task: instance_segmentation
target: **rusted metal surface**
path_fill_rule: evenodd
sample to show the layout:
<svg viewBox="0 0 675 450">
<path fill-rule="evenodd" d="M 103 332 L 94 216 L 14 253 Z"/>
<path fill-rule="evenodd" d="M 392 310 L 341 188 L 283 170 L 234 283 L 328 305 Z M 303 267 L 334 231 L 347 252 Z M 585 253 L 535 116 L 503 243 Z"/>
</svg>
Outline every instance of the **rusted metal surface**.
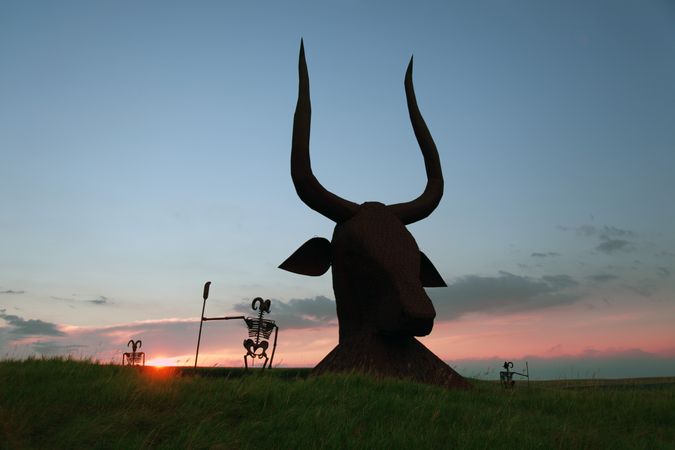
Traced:
<svg viewBox="0 0 675 450">
<path fill-rule="evenodd" d="M 430 260 L 420 250 L 414 238 L 405 226 L 429 216 L 439 203 L 443 193 L 443 174 L 437 149 L 417 106 L 412 79 L 412 58 L 406 72 L 404 84 L 412 127 L 419 144 L 427 173 L 427 186 L 420 196 L 410 202 L 388 205 L 373 201 L 358 204 L 342 198 L 324 188 L 312 172 L 309 151 L 311 112 L 308 71 L 302 42 L 299 57 L 299 94 L 294 118 L 291 157 L 291 175 L 297 194 L 307 206 L 335 222 L 332 240 L 315 237 L 306 242 L 280 265 L 282 269 L 303 275 L 320 276 L 332 267 L 332 274 L 339 328 L 340 343 L 352 339 L 361 340 L 371 335 L 424 336 L 431 332 L 436 314 L 434 307 L 423 287 L 445 287 L 446 284 Z"/>
<path fill-rule="evenodd" d="M 264 314 L 269 314 L 271 309 L 271 303 L 270 299 L 264 300 L 260 297 L 255 298 L 252 302 L 252 309 L 259 312 L 257 317 L 234 316 L 214 317 L 205 317 L 204 312 L 211 282 L 207 282 L 204 287 L 203 300 L 203 305 L 198 338 L 195 360 L 195 367 L 197 367 L 198 356 L 201 338 L 203 322 L 207 321 L 224 320 L 235 320 L 239 319 L 243 320 L 248 330 L 248 339 L 243 340 L 243 345 L 246 351 L 244 358 L 244 364 L 245 368 L 249 368 L 249 357 L 252 365 L 256 359 L 264 360 L 263 362 L 262 369 L 271 368 L 277 344 L 279 328 L 273 320 L 263 318 Z M 269 340 L 273 334 L 274 333 L 271 354 L 268 356 L 267 352 L 270 345 Z"/>
<path fill-rule="evenodd" d="M 145 352 L 139 352 L 136 350 L 142 347 L 142 341 L 138 340 L 134 341 L 132 338 L 127 344 L 127 347 L 131 346 L 132 351 L 123 353 L 123 365 L 128 365 L 135 366 L 140 365 L 145 366 Z"/>
<path fill-rule="evenodd" d="M 387 376 L 411 378 L 418 381 L 463 388 L 470 386 L 459 374 L 414 338 L 431 334 L 436 312 L 424 287 L 445 287 L 446 283 L 428 257 L 422 252 L 406 226 L 428 217 L 437 207 L 442 197 L 444 182 L 438 150 L 419 110 L 412 80 L 413 62 L 411 57 L 404 79 L 404 87 L 411 124 L 423 158 L 426 172 L 426 186 L 419 196 L 407 202 L 387 205 L 374 201 L 358 204 L 328 191 L 313 174 L 310 159 L 311 108 L 309 78 L 304 46 L 301 40 L 298 66 L 299 80 L 298 98 L 294 115 L 291 151 L 291 177 L 298 196 L 307 206 L 335 223 L 332 239 L 314 237 L 303 244 L 278 267 L 300 275 L 319 276 L 331 269 L 339 329 L 339 345 L 316 366 L 316 372 L 360 371 Z"/>
</svg>

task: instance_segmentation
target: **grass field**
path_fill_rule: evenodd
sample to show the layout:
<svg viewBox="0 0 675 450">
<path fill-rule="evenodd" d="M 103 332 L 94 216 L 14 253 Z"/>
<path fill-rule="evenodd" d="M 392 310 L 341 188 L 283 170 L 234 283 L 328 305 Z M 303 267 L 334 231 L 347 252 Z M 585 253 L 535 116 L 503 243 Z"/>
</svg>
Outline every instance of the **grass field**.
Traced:
<svg viewBox="0 0 675 450">
<path fill-rule="evenodd" d="M 167 368 L 134 368 L 64 360 L 0 361 L 0 447 L 9 449 L 168 448 L 295 448 L 359 448 L 368 449 L 485 448 L 646 449 L 675 448 L 675 378 L 620 380 L 573 380 L 521 383 L 512 391 L 503 391 L 497 382 L 473 381 L 474 388 L 468 392 L 447 391 L 440 388 L 392 380 L 378 381 L 364 376 L 350 375 L 307 377 L 307 371 L 275 369 L 265 373 L 214 369 L 202 371 L 202 376 Z"/>
</svg>

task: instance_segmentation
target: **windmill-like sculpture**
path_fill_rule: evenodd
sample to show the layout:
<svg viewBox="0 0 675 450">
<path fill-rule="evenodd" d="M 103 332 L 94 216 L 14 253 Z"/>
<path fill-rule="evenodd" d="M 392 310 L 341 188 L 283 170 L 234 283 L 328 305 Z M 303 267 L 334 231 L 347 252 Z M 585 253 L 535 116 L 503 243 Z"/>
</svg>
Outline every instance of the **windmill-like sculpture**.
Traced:
<svg viewBox="0 0 675 450">
<path fill-rule="evenodd" d="M 142 340 L 137 340 L 135 341 L 132 339 L 127 342 L 127 347 L 131 346 L 133 352 L 127 352 L 123 353 L 123 365 L 129 365 L 133 366 L 140 365 L 145 365 L 145 352 L 139 352 L 136 350 L 142 347 Z"/>
<path fill-rule="evenodd" d="M 208 297 L 211 281 L 205 283 L 203 293 L 203 305 L 201 317 L 195 361 L 195 369 L 197 365 L 203 323 L 204 321 L 225 320 L 235 320 L 240 319 L 244 321 L 248 330 L 248 339 L 243 340 L 243 345 L 246 350 L 244 357 L 245 368 L 248 369 L 249 365 L 249 357 L 252 365 L 256 359 L 264 360 L 262 369 L 271 368 L 277 344 L 278 334 L 278 327 L 273 320 L 264 319 L 263 316 L 270 313 L 271 303 L 270 299 L 264 300 L 259 297 L 255 298 L 252 302 L 252 310 L 258 310 L 257 317 L 234 316 L 214 317 L 205 317 L 204 314 L 206 301 Z M 271 354 L 268 358 L 267 352 L 272 332 L 274 332 L 274 339 Z"/>
</svg>

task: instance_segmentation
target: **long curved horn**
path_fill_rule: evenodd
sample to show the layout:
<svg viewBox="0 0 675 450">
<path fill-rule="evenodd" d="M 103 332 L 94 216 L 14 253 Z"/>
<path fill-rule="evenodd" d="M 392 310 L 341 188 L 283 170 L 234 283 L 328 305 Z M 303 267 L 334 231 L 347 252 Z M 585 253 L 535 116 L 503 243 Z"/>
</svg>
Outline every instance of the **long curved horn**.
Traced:
<svg viewBox="0 0 675 450">
<path fill-rule="evenodd" d="M 325 189 L 318 181 L 312 173 L 309 151 L 309 146 L 311 115 L 311 110 L 308 73 L 304 51 L 304 44 L 301 39 L 299 59 L 299 87 L 298 100 L 294 116 L 291 159 L 291 174 L 296 191 L 301 200 L 312 209 L 337 223 L 341 223 L 352 216 L 358 207 L 358 205 L 335 195 Z"/>
<path fill-rule="evenodd" d="M 399 217 L 404 224 L 410 224 L 425 218 L 437 207 L 442 197 L 444 184 L 438 151 L 426 124 L 419 110 L 417 103 L 412 80 L 413 58 L 411 57 L 406 73 L 404 83 L 409 114 L 414 133 L 423 155 L 427 177 L 427 184 L 423 193 L 416 199 L 409 202 L 389 205 L 389 210 Z"/>
</svg>

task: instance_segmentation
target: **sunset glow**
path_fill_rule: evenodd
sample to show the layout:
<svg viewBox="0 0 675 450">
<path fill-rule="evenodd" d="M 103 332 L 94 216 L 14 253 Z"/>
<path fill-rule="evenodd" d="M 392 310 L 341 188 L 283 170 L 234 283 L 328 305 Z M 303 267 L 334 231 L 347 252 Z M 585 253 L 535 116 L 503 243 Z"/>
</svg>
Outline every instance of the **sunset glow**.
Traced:
<svg viewBox="0 0 675 450">
<path fill-rule="evenodd" d="M 179 1 L 166 8 L 142 1 L 125 8 L 110 2 L 10 2 L 0 4 L 0 280 L 0 357 L 69 357 L 119 364 L 131 341 L 141 340 L 148 367 L 194 366 L 205 282 L 212 281 L 204 315 L 239 319 L 203 322 L 198 362 L 200 367 L 243 367 L 248 328 L 240 316 L 255 317 L 250 304 L 255 297 L 272 300 L 269 317 L 280 329 L 273 367 L 313 367 L 338 344 L 338 326 L 331 268 L 322 276 L 302 276 L 278 268 L 307 239 L 332 236 L 336 223 L 301 202 L 289 172 L 293 117 L 298 91 L 298 51 L 302 37 L 312 82 L 311 167 L 323 187 L 357 205 L 370 200 L 389 205 L 410 201 L 424 192 L 427 170 L 408 116 L 403 79 L 413 53 L 416 100 L 438 150 L 443 176 L 443 198 L 431 215 L 406 227 L 448 286 L 426 289 L 437 313 L 431 334 L 419 339 L 437 355 L 464 374 L 492 377 L 504 361 L 527 362 L 538 377 L 675 375 L 675 175 L 675 81 L 675 9 L 667 2 L 538 2 L 432 2 L 320 2 L 310 8 L 300 2 L 208 2 L 198 6 Z"/>
<path fill-rule="evenodd" d="M 151 359 L 146 361 L 146 366 L 153 366 L 158 368 L 162 368 L 168 366 L 175 366 L 179 364 L 176 364 L 179 358 L 169 357 L 159 357 Z"/>
</svg>

